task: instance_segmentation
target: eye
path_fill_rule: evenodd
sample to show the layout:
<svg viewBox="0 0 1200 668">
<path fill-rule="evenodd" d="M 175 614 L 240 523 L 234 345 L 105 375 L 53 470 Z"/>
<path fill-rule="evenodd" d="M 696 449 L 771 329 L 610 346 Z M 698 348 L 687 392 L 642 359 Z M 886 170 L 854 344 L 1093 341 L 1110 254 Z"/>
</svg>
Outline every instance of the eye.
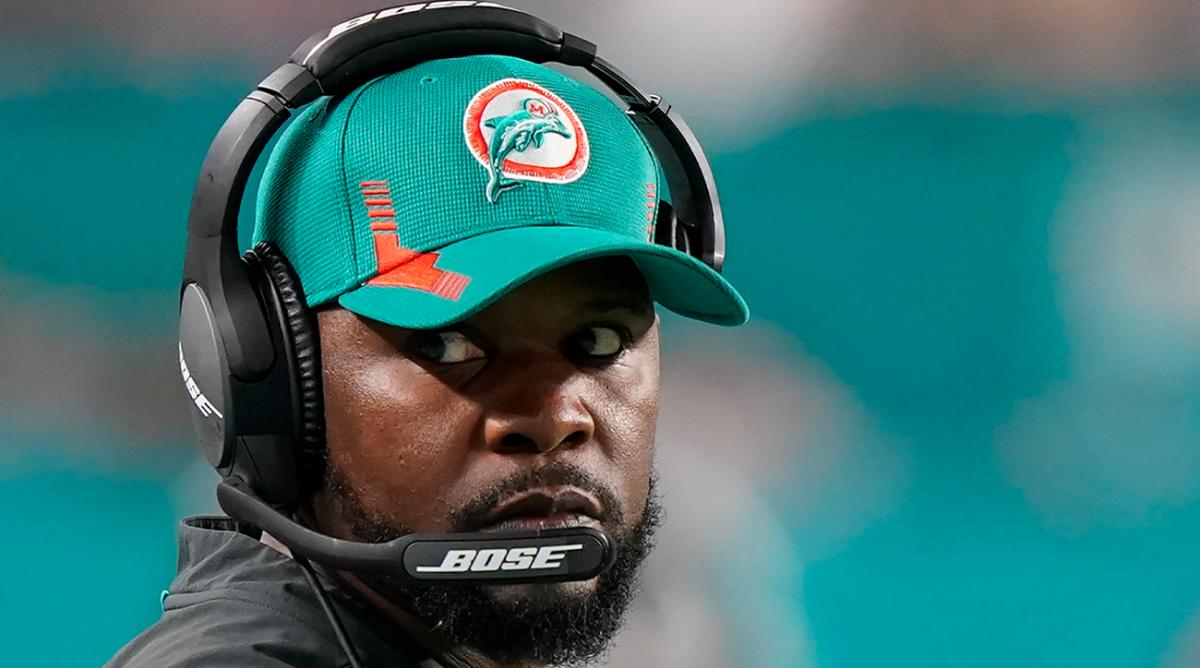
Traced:
<svg viewBox="0 0 1200 668">
<path fill-rule="evenodd" d="M 413 343 L 413 349 L 415 356 L 430 361 L 446 364 L 453 364 L 482 358 L 486 355 L 479 347 L 466 336 L 460 332 L 451 330 L 436 332 L 425 332 L 416 336 Z"/>
<path fill-rule="evenodd" d="M 587 326 L 576 335 L 576 342 L 581 352 L 589 356 L 598 358 L 611 357 L 619 353 L 626 347 L 626 335 L 621 331 L 611 326 L 603 325 Z"/>
</svg>

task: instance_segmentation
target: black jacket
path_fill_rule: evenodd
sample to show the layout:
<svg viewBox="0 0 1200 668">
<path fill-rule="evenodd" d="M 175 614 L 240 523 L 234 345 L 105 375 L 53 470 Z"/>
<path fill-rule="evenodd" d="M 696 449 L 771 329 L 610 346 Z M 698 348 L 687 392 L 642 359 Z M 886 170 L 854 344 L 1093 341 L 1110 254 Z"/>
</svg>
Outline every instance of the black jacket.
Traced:
<svg viewBox="0 0 1200 668">
<path fill-rule="evenodd" d="M 164 597 L 162 618 L 126 645 L 106 665 L 115 668 L 154 668 L 279 667 L 283 666 L 344 667 L 349 663 L 317 598 L 295 561 L 259 542 L 258 531 L 226 517 L 192 517 L 180 523 L 178 573 Z M 414 642 L 332 585 L 327 579 L 322 581 L 364 666 L 432 668 L 442 665 L 423 652 Z"/>
</svg>

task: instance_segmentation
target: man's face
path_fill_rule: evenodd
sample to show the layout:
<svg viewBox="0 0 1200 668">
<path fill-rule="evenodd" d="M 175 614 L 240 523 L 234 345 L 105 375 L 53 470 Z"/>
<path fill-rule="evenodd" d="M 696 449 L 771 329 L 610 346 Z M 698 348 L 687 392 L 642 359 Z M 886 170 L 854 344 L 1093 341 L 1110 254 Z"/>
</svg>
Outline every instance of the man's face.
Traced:
<svg viewBox="0 0 1200 668">
<path fill-rule="evenodd" d="M 608 574 L 589 581 L 558 584 L 407 588 L 382 578 L 368 580 L 375 589 L 480 650 L 509 657 L 562 661 L 593 655 L 616 629 L 631 592 L 634 570 L 647 551 L 657 512 L 651 481 L 654 431 L 659 397 L 659 346 L 657 320 L 643 277 L 627 258 L 604 258 L 566 266 L 520 286 L 477 315 L 443 330 L 407 330 L 364 319 L 340 308 L 319 312 L 329 464 L 325 486 L 312 501 L 325 531 L 345 537 L 378 542 L 411 532 L 446 532 L 584 525 L 603 527 L 617 542 L 618 562 Z M 482 627 L 503 622 L 502 634 L 491 638 Z M 513 627 L 524 623 L 532 627 L 523 634 Z"/>
</svg>

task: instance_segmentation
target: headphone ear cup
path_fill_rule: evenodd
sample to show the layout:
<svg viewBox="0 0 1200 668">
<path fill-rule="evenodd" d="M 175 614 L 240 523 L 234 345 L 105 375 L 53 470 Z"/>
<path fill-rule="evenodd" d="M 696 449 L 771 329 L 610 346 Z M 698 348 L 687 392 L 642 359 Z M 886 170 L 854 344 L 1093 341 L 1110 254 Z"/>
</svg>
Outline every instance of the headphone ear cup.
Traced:
<svg viewBox="0 0 1200 668">
<path fill-rule="evenodd" d="M 322 482 L 326 463 L 324 414 L 318 329 L 313 315 L 307 306 L 300 281 L 286 258 L 274 245 L 264 241 L 257 244 L 254 250 L 277 298 L 283 317 L 283 332 L 286 348 L 291 352 L 288 361 L 298 395 L 297 433 L 298 437 L 296 457 L 302 490 L 311 491 L 318 489 Z"/>
</svg>

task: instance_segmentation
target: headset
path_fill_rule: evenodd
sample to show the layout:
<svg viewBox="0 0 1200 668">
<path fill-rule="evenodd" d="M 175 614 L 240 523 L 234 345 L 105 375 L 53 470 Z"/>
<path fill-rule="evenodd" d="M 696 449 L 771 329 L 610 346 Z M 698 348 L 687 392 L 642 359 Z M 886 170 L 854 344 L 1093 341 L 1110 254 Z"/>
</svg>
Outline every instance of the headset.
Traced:
<svg viewBox="0 0 1200 668">
<path fill-rule="evenodd" d="M 629 107 L 625 111 L 649 142 L 664 172 L 672 202 L 660 202 L 654 242 L 685 252 L 719 272 L 725 257 L 724 225 L 711 168 L 695 136 L 677 112 L 659 96 L 646 94 L 595 52 L 597 46 L 526 13 L 494 3 L 456 0 L 403 5 L 360 16 L 313 35 L 241 101 L 219 130 L 206 155 L 192 199 L 180 300 L 179 367 L 193 406 L 193 424 L 206 459 L 223 476 L 216 492 L 221 507 L 231 516 L 266 531 L 290 548 L 307 572 L 307 559 L 335 568 L 385 574 L 410 582 L 491 584 L 589 579 L 605 571 L 616 558 L 612 542 L 603 531 L 581 528 L 461 534 L 411 534 L 386 543 L 363 543 L 330 537 L 303 526 L 293 515 L 305 495 L 320 483 L 324 464 L 324 419 L 317 331 L 300 283 L 283 254 L 267 242 L 240 255 L 237 242 L 238 213 L 251 170 L 270 139 L 293 111 L 323 96 L 343 95 L 376 77 L 434 59 L 492 54 L 585 68 Z M 536 555 L 540 568 L 491 568 L 513 554 Z M 341 641 L 344 634 L 319 585 L 316 589 Z M 343 641 L 352 665 L 358 664 L 352 647 Z"/>
</svg>

